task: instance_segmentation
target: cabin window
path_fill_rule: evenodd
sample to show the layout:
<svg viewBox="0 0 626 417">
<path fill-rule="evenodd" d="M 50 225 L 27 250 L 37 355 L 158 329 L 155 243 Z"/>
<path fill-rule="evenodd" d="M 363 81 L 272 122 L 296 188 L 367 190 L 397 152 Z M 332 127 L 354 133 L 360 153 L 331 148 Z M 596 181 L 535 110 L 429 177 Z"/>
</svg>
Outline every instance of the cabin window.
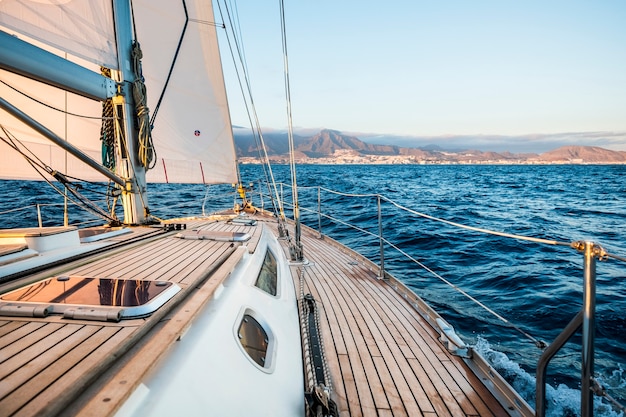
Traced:
<svg viewBox="0 0 626 417">
<path fill-rule="evenodd" d="M 269 340 L 268 335 L 259 322 L 255 318 L 246 313 L 243 317 L 238 330 L 238 338 L 243 348 L 253 361 L 262 367 L 266 367 L 266 357 L 268 349 Z"/>
<path fill-rule="evenodd" d="M 274 296 L 277 294 L 277 279 L 278 281 L 277 263 L 275 258 L 271 251 L 267 250 L 264 261 L 256 281 L 255 286 L 270 294 Z"/>
</svg>

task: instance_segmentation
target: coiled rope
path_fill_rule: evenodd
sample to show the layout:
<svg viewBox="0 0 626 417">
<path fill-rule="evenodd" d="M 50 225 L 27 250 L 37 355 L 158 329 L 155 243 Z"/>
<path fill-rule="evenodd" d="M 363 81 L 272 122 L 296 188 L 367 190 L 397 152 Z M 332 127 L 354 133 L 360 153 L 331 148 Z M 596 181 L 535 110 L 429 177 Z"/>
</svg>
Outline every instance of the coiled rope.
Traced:
<svg viewBox="0 0 626 417">
<path fill-rule="evenodd" d="M 132 50 L 132 56 L 133 70 L 135 74 L 135 79 L 132 84 L 133 86 L 133 95 L 138 123 L 138 159 L 140 164 L 147 170 L 153 168 L 156 163 L 156 154 L 154 148 L 152 139 L 149 112 L 147 105 L 147 98 L 146 89 L 142 73 L 141 62 L 143 55 L 140 46 L 138 42 L 134 42 Z"/>
<path fill-rule="evenodd" d="M 310 293 L 304 294 L 305 280 L 305 267 L 301 265 L 298 269 L 299 283 L 299 292 L 298 305 L 305 372 L 305 398 L 307 405 L 307 416 L 324 417 L 338 417 L 338 411 L 335 402 L 331 399 L 332 385 L 330 374 L 324 348 L 324 343 L 320 329 L 320 316 L 316 301 Z"/>
<path fill-rule="evenodd" d="M 114 113 L 112 98 L 102 101 L 102 122 L 100 135 L 101 135 L 100 139 L 102 143 L 102 165 L 113 171 L 115 170 L 115 136 L 114 132 L 115 128 L 115 124 L 113 119 Z M 111 69 L 105 67 L 101 67 L 101 75 L 111 78 Z"/>
</svg>

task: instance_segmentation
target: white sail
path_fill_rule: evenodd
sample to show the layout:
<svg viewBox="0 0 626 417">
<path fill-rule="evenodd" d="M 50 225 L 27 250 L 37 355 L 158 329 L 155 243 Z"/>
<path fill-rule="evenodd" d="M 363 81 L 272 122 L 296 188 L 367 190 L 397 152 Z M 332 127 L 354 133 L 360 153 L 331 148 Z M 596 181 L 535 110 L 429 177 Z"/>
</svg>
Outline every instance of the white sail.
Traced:
<svg viewBox="0 0 626 417">
<path fill-rule="evenodd" d="M 61 1 L 43 0 L 31 1 L 2 0 L 0 4 L 0 29 L 29 43 L 96 72 L 100 71 L 101 64 L 110 68 L 118 68 L 111 2 L 104 2 L 97 0 Z M 101 147 L 100 136 L 102 103 L 11 73 L 0 69 L 0 96 L 54 133 L 97 161 L 101 161 Z M 21 143 L 20 148 L 43 164 L 68 175 L 90 181 L 109 181 L 105 177 L 53 143 L 11 115 L 0 109 L 0 123 L 8 133 L 0 131 L 2 138 L 15 138 Z M 21 155 L 9 147 L 4 141 L 0 141 L 0 178 L 9 179 L 38 180 L 43 179 Z"/>
<path fill-rule="evenodd" d="M 151 113 L 156 113 L 152 134 L 157 157 L 156 166 L 147 173 L 148 182 L 199 183 L 236 183 L 235 152 L 218 47 L 211 1 L 185 0 L 189 19 L 184 35 L 185 13 L 182 3 L 165 0 L 142 0 L 133 3 L 137 37 L 143 52 L 143 73 L 148 91 L 148 103 Z M 163 99 L 157 108 L 157 104 L 164 89 Z M 166 83 L 174 59 L 174 64 L 170 78 Z M 176 57 L 180 37 L 180 48 Z"/>
<path fill-rule="evenodd" d="M 3 0 L 0 3 L 0 26 L 9 29 L 50 46 L 86 60 L 93 63 L 111 68 L 117 68 L 118 64 L 114 31 L 112 5 L 111 1 L 90 0 Z"/>
<path fill-rule="evenodd" d="M 158 110 L 154 124 L 153 138 L 157 159 L 154 167 L 147 176 L 149 182 L 218 183 L 236 183 L 235 153 L 211 2 L 191 0 L 185 2 L 188 20 L 182 2 L 144 1 L 133 2 L 133 13 L 138 39 L 143 51 L 143 71 L 148 93 L 148 106 L 151 112 Z M 109 1 L 18 1 L 4 0 L 0 2 L 0 28 L 49 51 L 96 71 L 101 63 L 112 69 L 117 67 L 114 49 L 114 35 Z M 26 95 L 25 96 L 0 83 L 0 96 L 5 99 L 96 160 L 101 161 L 100 124 L 101 104 L 1 70 L 0 79 Z M 43 163 L 77 178 L 93 181 L 106 181 L 103 176 L 47 140 L 4 111 L 0 110 L 0 123 L 28 147 Z M 0 143 L 0 178 L 39 179 L 28 163 L 4 143 Z M 92 53 L 84 52 L 93 41 Z M 93 119 L 73 116 L 68 113 L 89 116 Z"/>
<path fill-rule="evenodd" d="M 5 83 L 0 83 L 0 96 L 45 126 L 54 133 L 97 161 L 101 161 L 101 148 L 100 135 L 102 106 L 100 102 L 87 99 L 0 69 L 0 79 Z M 57 146 L 11 115 L 0 109 L 0 123 L 10 135 L 20 141 L 20 146 L 29 156 L 33 155 L 45 165 L 74 177 L 92 181 L 109 181 L 105 177 L 70 154 Z M 0 141 L 0 178 L 7 179 L 41 180 L 42 178 L 21 155 L 9 147 L 4 141 Z M 92 117 L 88 118 L 75 116 L 71 113 Z M 4 132 L 0 131 L 0 136 L 7 137 Z M 19 88 L 19 92 L 9 87 Z"/>
</svg>

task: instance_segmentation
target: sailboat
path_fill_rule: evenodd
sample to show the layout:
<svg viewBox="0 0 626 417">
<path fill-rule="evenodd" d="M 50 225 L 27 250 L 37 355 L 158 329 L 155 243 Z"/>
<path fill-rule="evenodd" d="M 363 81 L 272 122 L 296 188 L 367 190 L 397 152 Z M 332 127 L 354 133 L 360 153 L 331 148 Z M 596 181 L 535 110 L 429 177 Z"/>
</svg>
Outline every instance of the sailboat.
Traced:
<svg viewBox="0 0 626 417">
<path fill-rule="evenodd" d="M 276 214 L 252 206 L 238 173 L 211 1 L 191 0 L 37 1 L 0 1 L 1 126 L 0 176 L 11 179 L 47 179 L 70 199 L 107 218 L 106 226 L 79 228 L 70 225 L 0 230 L 0 416 L 108 415 L 123 416 L 383 415 L 530 416 L 536 412 L 482 356 L 459 338 L 453 327 L 411 290 L 377 264 L 328 237 L 285 219 L 275 198 Z M 159 219 L 150 214 L 149 182 L 216 184 L 236 184 L 243 198 L 233 210 L 191 218 Z M 109 183 L 109 210 L 101 210 L 83 200 L 74 180 Z M 114 212 L 120 200 L 124 213 Z"/>
</svg>

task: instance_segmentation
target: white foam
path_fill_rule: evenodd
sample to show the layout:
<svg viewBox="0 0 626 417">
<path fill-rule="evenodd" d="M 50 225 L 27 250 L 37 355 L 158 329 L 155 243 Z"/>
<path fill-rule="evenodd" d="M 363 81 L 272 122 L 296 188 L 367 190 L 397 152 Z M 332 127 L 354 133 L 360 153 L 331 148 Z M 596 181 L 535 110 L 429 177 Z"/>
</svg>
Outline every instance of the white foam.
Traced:
<svg viewBox="0 0 626 417">
<path fill-rule="evenodd" d="M 516 391 L 520 393 L 529 404 L 533 405 L 535 401 L 536 378 L 529 374 L 516 363 L 508 358 L 506 354 L 493 350 L 488 341 L 478 336 L 474 349 L 487 359 L 492 366 L 511 384 Z M 581 403 L 581 393 L 579 389 L 573 389 L 561 383 L 556 388 L 548 384 L 546 388 L 547 410 L 547 417 L 574 417 L 580 415 Z M 594 416 L 599 417 L 625 417 L 625 413 L 615 411 L 605 399 L 595 396 L 594 401 Z M 610 383 L 600 380 L 599 382 L 612 390 L 626 387 L 626 379 L 623 369 L 613 372 Z"/>
</svg>

